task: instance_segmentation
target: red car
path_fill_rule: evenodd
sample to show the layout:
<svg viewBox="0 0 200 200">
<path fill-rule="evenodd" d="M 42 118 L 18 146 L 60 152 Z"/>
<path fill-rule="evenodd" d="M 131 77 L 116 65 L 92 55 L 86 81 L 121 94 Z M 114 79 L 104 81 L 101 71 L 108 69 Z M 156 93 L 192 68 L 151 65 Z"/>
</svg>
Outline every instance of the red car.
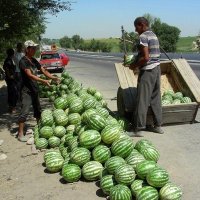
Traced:
<svg viewBox="0 0 200 200">
<path fill-rule="evenodd" d="M 69 58 L 66 54 L 62 53 L 59 53 L 55 51 L 45 51 L 41 53 L 41 56 L 40 61 L 39 61 L 42 66 L 49 71 L 58 71 L 62 72 L 67 64 L 68 64 L 69 60 Z"/>
</svg>

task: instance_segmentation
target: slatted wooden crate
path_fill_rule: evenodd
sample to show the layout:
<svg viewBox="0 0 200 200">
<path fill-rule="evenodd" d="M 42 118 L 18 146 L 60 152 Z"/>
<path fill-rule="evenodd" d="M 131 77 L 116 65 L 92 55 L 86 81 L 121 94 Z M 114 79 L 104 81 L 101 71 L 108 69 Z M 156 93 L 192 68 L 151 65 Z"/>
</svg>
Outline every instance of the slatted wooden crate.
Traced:
<svg viewBox="0 0 200 200">
<path fill-rule="evenodd" d="M 161 62 L 161 92 L 162 94 L 165 90 L 172 89 L 176 92 L 178 91 L 182 92 L 186 96 L 191 98 L 193 102 L 192 103 L 188 103 L 172 105 L 166 105 L 162 106 L 163 124 L 180 123 L 193 123 L 195 120 L 197 112 L 199 107 L 200 101 L 200 82 L 199 80 L 185 59 L 176 59 L 172 60 L 166 61 Z M 136 89 L 137 85 L 138 71 L 134 72 L 128 68 L 123 66 L 122 63 L 115 63 L 115 66 L 120 84 L 118 91 L 117 98 L 117 105 L 119 113 L 124 116 L 132 114 L 135 105 L 136 95 L 137 94 Z M 149 108 L 147 120 L 147 124 L 151 123 L 152 119 L 152 114 Z"/>
</svg>

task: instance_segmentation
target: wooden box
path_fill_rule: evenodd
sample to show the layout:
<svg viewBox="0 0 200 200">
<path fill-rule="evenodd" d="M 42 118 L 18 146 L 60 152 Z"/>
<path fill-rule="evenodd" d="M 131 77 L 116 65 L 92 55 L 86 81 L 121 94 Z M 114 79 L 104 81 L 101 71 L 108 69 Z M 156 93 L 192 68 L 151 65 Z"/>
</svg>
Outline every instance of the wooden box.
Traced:
<svg viewBox="0 0 200 200">
<path fill-rule="evenodd" d="M 172 88 L 175 92 L 180 91 L 186 96 L 190 97 L 193 101 L 192 103 L 188 103 L 172 105 L 166 105 L 162 106 L 163 124 L 184 123 L 194 123 L 200 102 L 200 82 L 199 80 L 185 59 L 176 59 L 172 60 L 166 61 L 161 62 L 161 95 L 165 91 Z M 122 63 L 115 63 L 115 66 L 120 84 L 118 91 L 117 98 L 117 105 L 119 114 L 124 116 L 128 115 L 132 115 L 134 109 L 136 96 L 137 92 L 136 92 L 138 72 L 134 72 L 128 68 L 123 66 Z M 150 124 L 152 120 L 152 114 L 149 108 L 147 120 L 147 124 Z"/>
</svg>

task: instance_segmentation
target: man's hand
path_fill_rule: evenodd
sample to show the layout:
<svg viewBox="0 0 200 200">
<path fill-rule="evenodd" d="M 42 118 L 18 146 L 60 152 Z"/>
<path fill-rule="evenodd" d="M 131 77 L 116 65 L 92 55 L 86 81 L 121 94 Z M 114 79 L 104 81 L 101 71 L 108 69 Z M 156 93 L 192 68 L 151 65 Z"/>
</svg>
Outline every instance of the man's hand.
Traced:
<svg viewBox="0 0 200 200">
<path fill-rule="evenodd" d="M 56 81 L 56 82 L 58 85 L 61 81 L 59 77 L 54 76 L 52 79 L 52 80 Z"/>
<path fill-rule="evenodd" d="M 44 84 L 50 87 L 51 85 L 50 86 L 50 81 L 48 80 L 44 80 L 42 81 L 43 83 Z"/>
</svg>

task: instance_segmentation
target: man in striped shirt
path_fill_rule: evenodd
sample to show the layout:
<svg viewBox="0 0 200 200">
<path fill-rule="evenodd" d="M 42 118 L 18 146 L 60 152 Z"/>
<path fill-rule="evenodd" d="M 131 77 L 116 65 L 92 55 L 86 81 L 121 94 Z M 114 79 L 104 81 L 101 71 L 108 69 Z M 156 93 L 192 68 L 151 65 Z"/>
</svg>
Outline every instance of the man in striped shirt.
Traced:
<svg viewBox="0 0 200 200">
<path fill-rule="evenodd" d="M 153 132 L 160 133 L 160 134 L 164 133 L 162 129 L 161 130 L 162 114 L 161 98 L 160 89 L 160 74 L 161 76 L 160 67 L 160 55 L 159 42 L 157 37 L 149 28 L 149 23 L 147 19 L 143 17 L 139 17 L 134 20 L 135 31 L 139 34 L 138 53 L 138 58 L 136 62 L 129 67 L 132 69 L 138 68 L 140 72 L 139 72 L 137 88 L 137 97 L 136 106 L 133 118 L 134 126 L 134 132 L 135 136 L 141 137 L 140 131 L 146 129 L 147 112 L 150 105 L 151 110 L 152 110 L 154 122 L 150 130 Z"/>
</svg>

